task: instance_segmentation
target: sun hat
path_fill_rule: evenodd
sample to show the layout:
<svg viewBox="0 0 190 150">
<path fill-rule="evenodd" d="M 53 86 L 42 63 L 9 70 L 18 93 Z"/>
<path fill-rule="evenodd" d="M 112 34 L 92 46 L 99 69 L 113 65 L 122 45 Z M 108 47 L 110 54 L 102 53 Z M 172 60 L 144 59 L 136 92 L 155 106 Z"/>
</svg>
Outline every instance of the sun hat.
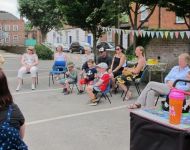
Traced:
<svg viewBox="0 0 190 150">
<path fill-rule="evenodd" d="M 74 63 L 72 62 L 68 62 L 67 67 L 74 67 Z"/>
<path fill-rule="evenodd" d="M 34 52 L 34 47 L 33 46 L 29 46 L 28 45 L 27 50 L 33 50 Z"/>
<path fill-rule="evenodd" d="M 99 63 L 99 64 L 95 66 L 97 67 L 107 69 L 108 67 L 108 65 L 106 63 L 102 62 L 103 63 Z"/>
</svg>

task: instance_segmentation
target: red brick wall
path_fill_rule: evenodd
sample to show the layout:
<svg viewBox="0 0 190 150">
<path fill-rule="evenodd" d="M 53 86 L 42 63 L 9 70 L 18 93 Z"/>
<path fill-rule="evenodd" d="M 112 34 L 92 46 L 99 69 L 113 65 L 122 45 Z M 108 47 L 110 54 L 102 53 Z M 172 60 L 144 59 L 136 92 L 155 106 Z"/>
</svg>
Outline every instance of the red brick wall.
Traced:
<svg viewBox="0 0 190 150">
<path fill-rule="evenodd" d="M 190 53 L 190 40 L 188 39 L 164 39 L 158 38 L 160 39 L 154 38 L 149 43 L 145 48 L 146 52 L 146 58 L 157 58 L 159 55 L 161 59 L 159 60 L 162 62 L 168 63 L 170 68 L 178 63 L 178 56 L 182 53 L 186 52 Z"/>
<path fill-rule="evenodd" d="M 2 26 L 6 25 L 10 25 L 10 31 L 8 31 L 9 36 L 9 40 L 10 39 L 8 43 L 4 42 L 4 40 L 1 44 L 0 42 L 1 46 L 2 44 L 5 45 L 24 45 L 25 37 L 25 32 L 24 23 L 23 19 L 20 19 L 16 20 L 0 20 L 0 25 Z M 13 25 L 18 25 L 18 31 L 13 31 Z M 14 36 L 18 36 L 18 41 L 15 43 L 13 42 L 13 38 Z"/>
<path fill-rule="evenodd" d="M 175 13 L 171 11 L 167 11 L 166 8 L 161 8 L 160 15 L 160 29 L 179 30 L 184 30 L 188 29 L 185 23 L 181 23 L 183 24 L 176 23 L 176 17 Z M 156 6 L 155 10 L 152 15 L 149 19 L 143 26 L 145 27 L 152 28 L 156 29 L 159 28 L 159 8 L 157 7 Z M 138 26 L 140 23 L 140 15 L 138 15 Z M 134 9 L 134 4 L 133 7 Z"/>
</svg>

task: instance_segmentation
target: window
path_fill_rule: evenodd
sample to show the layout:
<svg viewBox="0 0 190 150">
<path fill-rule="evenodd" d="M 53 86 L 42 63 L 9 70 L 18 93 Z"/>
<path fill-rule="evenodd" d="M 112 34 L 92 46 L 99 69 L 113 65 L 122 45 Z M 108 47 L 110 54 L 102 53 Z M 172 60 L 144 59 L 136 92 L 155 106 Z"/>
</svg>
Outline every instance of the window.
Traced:
<svg viewBox="0 0 190 150">
<path fill-rule="evenodd" d="M 2 25 L 0 25 L 0 31 L 2 31 Z"/>
<path fill-rule="evenodd" d="M 10 41 L 10 37 L 8 35 L 5 39 L 5 43 L 9 43 Z"/>
<path fill-rule="evenodd" d="M 148 10 L 147 9 L 148 7 L 143 5 L 142 7 L 141 5 L 140 12 L 141 16 L 140 20 L 143 21 L 147 18 L 148 14 Z"/>
<path fill-rule="evenodd" d="M 183 17 L 176 16 L 176 23 L 185 23 L 185 21 Z"/>
<path fill-rule="evenodd" d="M 18 35 L 14 35 L 13 38 L 13 43 L 18 43 Z"/>
<path fill-rule="evenodd" d="M 10 25 L 5 25 L 4 27 L 4 31 L 10 31 Z"/>
<path fill-rule="evenodd" d="M 18 31 L 18 25 L 13 25 L 13 31 Z"/>
</svg>

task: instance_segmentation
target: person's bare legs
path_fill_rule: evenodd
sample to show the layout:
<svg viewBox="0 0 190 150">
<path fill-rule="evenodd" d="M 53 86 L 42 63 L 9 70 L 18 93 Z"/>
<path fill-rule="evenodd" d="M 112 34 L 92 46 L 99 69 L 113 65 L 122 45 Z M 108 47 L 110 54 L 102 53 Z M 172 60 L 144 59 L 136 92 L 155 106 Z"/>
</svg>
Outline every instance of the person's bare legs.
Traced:
<svg viewBox="0 0 190 150">
<path fill-rule="evenodd" d="M 23 77 L 23 73 L 24 75 L 27 71 L 26 67 L 24 66 L 22 66 L 18 71 L 18 76 L 17 74 L 18 80 L 18 84 L 16 90 L 17 91 L 19 91 L 21 87 Z"/>
<path fill-rule="evenodd" d="M 96 97 L 93 92 L 93 86 L 89 85 L 88 87 L 87 85 L 86 91 L 88 95 L 92 101 L 92 103 L 95 98 L 96 100 Z"/>
<path fill-rule="evenodd" d="M 125 84 L 117 83 L 120 89 L 122 89 L 124 92 L 125 94 L 127 91 L 127 94 L 125 98 L 127 100 L 129 100 L 132 96 L 132 92 L 128 90 L 128 88 Z"/>
</svg>

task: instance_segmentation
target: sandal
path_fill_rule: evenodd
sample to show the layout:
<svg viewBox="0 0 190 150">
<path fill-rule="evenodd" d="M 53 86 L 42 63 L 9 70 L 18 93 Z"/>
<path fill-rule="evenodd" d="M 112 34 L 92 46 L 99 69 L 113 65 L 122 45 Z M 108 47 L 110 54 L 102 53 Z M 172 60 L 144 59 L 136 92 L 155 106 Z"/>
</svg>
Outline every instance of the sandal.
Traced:
<svg viewBox="0 0 190 150">
<path fill-rule="evenodd" d="M 141 108 L 141 104 L 133 103 L 135 104 L 131 104 L 126 108 L 131 109 L 136 109 Z"/>
<path fill-rule="evenodd" d="M 132 97 L 132 92 L 128 91 L 126 97 L 125 95 L 125 99 L 123 100 L 127 100 L 127 101 L 131 99 Z"/>
</svg>

